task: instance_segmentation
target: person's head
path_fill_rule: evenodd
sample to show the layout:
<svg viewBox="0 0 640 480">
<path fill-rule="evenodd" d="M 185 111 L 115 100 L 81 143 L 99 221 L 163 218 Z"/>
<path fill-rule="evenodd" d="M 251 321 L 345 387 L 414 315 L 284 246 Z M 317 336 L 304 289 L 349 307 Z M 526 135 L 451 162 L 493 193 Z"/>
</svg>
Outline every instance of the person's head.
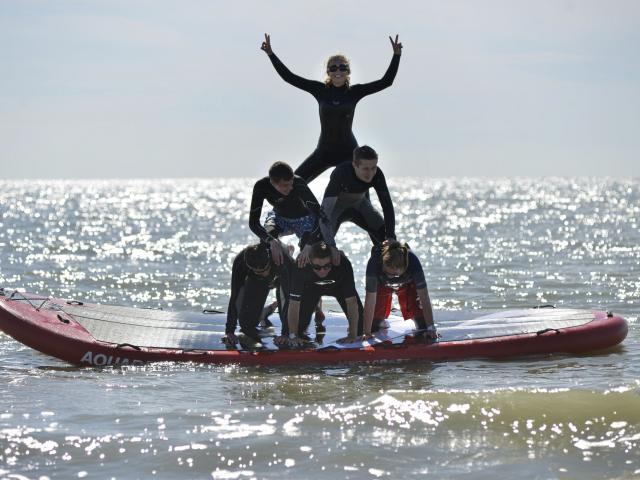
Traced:
<svg viewBox="0 0 640 480">
<path fill-rule="evenodd" d="M 372 181 L 377 171 L 378 155 L 374 149 L 364 144 L 363 146 L 355 148 L 353 152 L 353 160 L 352 162 L 357 178 L 364 182 L 369 183 Z"/>
<path fill-rule="evenodd" d="M 327 276 L 331 270 L 332 266 L 331 257 L 331 249 L 325 242 L 321 241 L 312 245 L 311 250 L 309 255 L 310 265 L 314 272 L 318 277 L 323 278 Z"/>
<path fill-rule="evenodd" d="M 287 163 L 278 161 L 271 166 L 269 170 L 269 176 L 270 182 L 279 193 L 286 196 L 290 193 L 293 188 L 294 177 L 294 173 L 291 167 Z"/>
<path fill-rule="evenodd" d="M 391 241 L 387 241 L 383 244 L 381 252 L 382 264 L 383 272 L 390 277 L 396 277 L 400 276 L 406 272 L 409 263 L 408 254 L 409 249 L 405 242 Z"/>
<path fill-rule="evenodd" d="M 257 245 L 252 245 L 245 250 L 244 255 L 244 260 L 247 267 L 255 274 L 261 276 L 266 276 L 270 273 L 271 265 L 271 257 L 268 249 L 265 245 L 255 244 Z"/>
<path fill-rule="evenodd" d="M 332 85 L 336 87 L 349 86 L 350 80 L 350 65 L 348 60 L 342 53 L 329 57 L 326 64 L 326 72 L 327 76 L 325 80 L 326 85 Z"/>
</svg>

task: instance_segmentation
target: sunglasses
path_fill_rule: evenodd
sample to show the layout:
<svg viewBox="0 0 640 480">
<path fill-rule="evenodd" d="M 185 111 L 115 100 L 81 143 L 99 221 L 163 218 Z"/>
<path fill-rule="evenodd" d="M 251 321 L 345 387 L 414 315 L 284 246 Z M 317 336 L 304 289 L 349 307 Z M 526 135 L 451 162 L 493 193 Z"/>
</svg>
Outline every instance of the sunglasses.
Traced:
<svg viewBox="0 0 640 480">
<path fill-rule="evenodd" d="M 325 264 L 321 265 L 311 263 L 312 269 L 318 271 L 325 270 L 329 270 L 332 268 L 332 264 L 330 263 Z"/>
<path fill-rule="evenodd" d="M 341 65 L 332 65 L 327 68 L 328 72 L 336 73 L 338 70 L 342 72 L 350 72 L 349 65 L 343 64 L 339 64 Z"/>
</svg>

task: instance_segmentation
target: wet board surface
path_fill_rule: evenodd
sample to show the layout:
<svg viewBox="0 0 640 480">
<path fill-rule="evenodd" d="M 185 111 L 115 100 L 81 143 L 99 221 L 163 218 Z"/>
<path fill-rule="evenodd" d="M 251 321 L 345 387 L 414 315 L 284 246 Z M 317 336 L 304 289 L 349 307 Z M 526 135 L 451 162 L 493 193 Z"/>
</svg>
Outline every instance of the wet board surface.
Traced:
<svg viewBox="0 0 640 480">
<path fill-rule="evenodd" d="M 89 304 L 79 305 L 46 305 L 45 308 L 59 308 L 85 328 L 96 340 L 117 344 L 129 344 L 141 347 L 152 347 L 191 350 L 226 350 L 230 348 L 221 342 L 225 334 L 226 314 L 218 313 L 211 314 L 140 309 L 127 307 Z M 440 338 L 438 342 L 452 342 L 533 333 L 582 325 L 592 321 L 595 317 L 593 312 L 589 310 L 543 308 L 501 311 L 488 313 L 481 311 L 438 311 L 434 312 Z M 384 341 L 402 344 L 406 335 L 411 335 L 415 327 L 413 321 L 405 321 L 400 317 L 393 315 L 387 319 L 388 326 L 376 334 L 376 339 L 365 342 L 343 345 L 335 344 L 336 340 L 346 335 L 347 321 L 343 313 L 329 312 L 324 322 L 326 334 L 316 335 L 313 320 L 308 333 L 318 348 L 352 348 Z M 261 331 L 263 349 L 274 350 L 279 348 L 273 344 L 273 337 L 280 332 L 280 316 L 276 313 L 268 317 L 275 326 Z"/>
<path fill-rule="evenodd" d="M 607 349 L 621 343 L 629 332 L 625 318 L 601 311 L 547 308 L 491 312 L 483 311 L 439 311 L 434 314 L 441 337 L 438 342 L 424 342 L 413 337 L 414 324 L 394 315 L 389 318 L 386 327 L 371 341 L 340 345 L 334 341 L 346 335 L 347 323 L 344 315 L 330 312 L 325 320 L 326 334 L 317 336 L 314 331 L 309 332 L 318 343 L 308 343 L 300 350 L 277 351 L 272 339 L 280 330 L 279 315 L 269 316 L 275 327 L 263 330 L 262 348 L 244 349 L 227 346 L 221 342 L 225 329 L 226 315 L 139 309 L 127 307 L 91 304 L 0 289 L 0 330 L 31 348 L 74 364 L 99 366 L 140 364 L 145 362 L 168 361 L 254 365 L 277 365 L 311 363 L 320 364 L 418 359 L 436 361 L 476 357 L 497 358 L 556 353 L 578 354 Z"/>
</svg>

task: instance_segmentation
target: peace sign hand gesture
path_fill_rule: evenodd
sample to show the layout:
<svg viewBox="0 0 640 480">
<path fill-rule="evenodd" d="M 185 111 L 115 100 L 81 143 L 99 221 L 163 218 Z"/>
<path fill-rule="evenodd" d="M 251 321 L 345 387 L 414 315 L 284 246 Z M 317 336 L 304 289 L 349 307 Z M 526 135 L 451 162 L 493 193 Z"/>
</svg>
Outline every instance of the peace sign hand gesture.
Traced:
<svg viewBox="0 0 640 480">
<path fill-rule="evenodd" d="M 398 38 L 398 34 L 396 34 L 395 41 L 394 41 L 390 35 L 389 38 L 390 41 L 395 55 L 400 55 L 402 51 L 403 46 L 401 42 L 399 42 Z"/>
<path fill-rule="evenodd" d="M 261 46 L 261 50 L 265 51 L 269 56 L 274 54 L 273 53 L 270 41 L 270 36 L 269 34 L 265 33 L 265 41 L 263 41 Z"/>
</svg>

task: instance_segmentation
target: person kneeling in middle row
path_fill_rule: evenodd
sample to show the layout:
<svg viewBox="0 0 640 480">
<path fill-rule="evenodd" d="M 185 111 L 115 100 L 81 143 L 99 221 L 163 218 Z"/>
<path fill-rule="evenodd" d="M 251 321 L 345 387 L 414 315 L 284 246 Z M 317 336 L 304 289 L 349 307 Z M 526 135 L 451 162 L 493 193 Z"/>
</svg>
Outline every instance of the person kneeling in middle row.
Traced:
<svg viewBox="0 0 640 480">
<path fill-rule="evenodd" d="M 294 268 L 291 274 L 288 313 L 288 323 L 283 322 L 282 336 L 276 339 L 276 343 L 280 345 L 300 346 L 307 338 L 305 333 L 311 321 L 311 315 L 322 296 L 330 296 L 336 298 L 347 317 L 349 323 L 348 336 L 337 341 L 341 343 L 355 342 L 362 329 L 362 304 L 355 287 L 354 276 L 351 263 L 341 251 L 339 265 L 332 264 L 332 250 L 322 241 L 312 245 L 309 257 L 309 263 L 303 268 Z"/>
</svg>

